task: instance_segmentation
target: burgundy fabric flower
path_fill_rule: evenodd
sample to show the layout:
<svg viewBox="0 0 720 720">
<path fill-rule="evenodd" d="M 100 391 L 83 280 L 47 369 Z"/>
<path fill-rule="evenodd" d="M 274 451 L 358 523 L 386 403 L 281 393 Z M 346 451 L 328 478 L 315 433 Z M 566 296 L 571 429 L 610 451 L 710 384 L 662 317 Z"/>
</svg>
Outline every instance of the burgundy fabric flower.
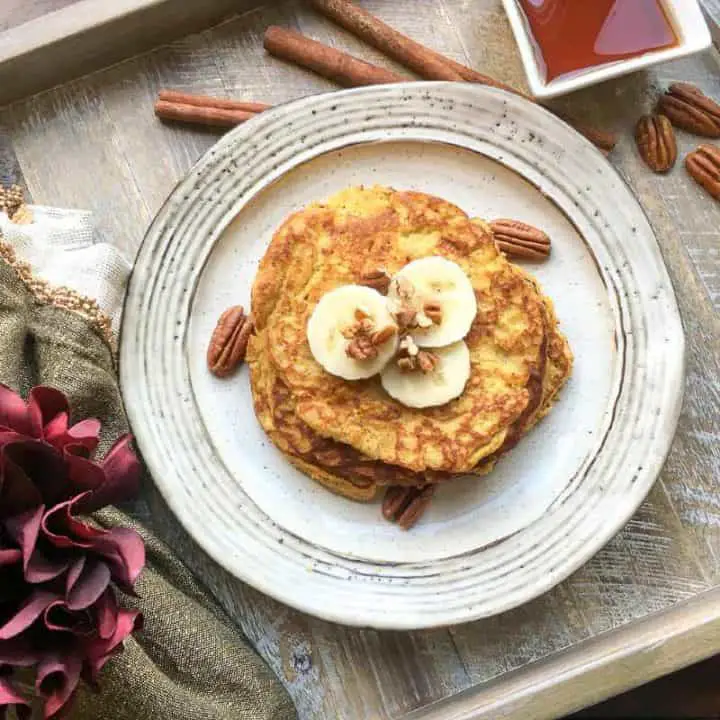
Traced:
<svg viewBox="0 0 720 720">
<path fill-rule="evenodd" d="M 101 463 L 91 460 L 98 443 L 100 422 L 90 419 L 71 426 L 68 400 L 60 391 L 42 386 L 32 389 L 27 402 L 6 386 L 0 384 L 0 720 L 12 706 L 21 719 L 29 717 L 29 701 L 18 689 L 12 678 L 21 667 L 34 670 L 36 695 L 43 700 L 46 719 L 56 715 L 70 702 L 81 678 L 94 685 L 103 666 L 141 622 L 139 613 L 118 607 L 114 585 L 130 595 L 145 562 L 144 544 L 138 533 L 124 528 L 101 529 L 88 518 L 92 512 L 132 497 L 138 491 L 140 468 L 127 435 L 118 440 Z"/>
</svg>

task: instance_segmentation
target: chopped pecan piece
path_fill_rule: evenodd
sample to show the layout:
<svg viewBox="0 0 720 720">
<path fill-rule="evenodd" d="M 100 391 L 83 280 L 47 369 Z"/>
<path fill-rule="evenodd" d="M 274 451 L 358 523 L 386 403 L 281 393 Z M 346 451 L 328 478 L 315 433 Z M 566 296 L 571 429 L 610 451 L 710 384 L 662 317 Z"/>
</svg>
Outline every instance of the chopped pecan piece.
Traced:
<svg viewBox="0 0 720 720">
<path fill-rule="evenodd" d="M 371 337 L 365 334 L 358 334 L 351 340 L 346 349 L 346 353 L 350 358 L 361 361 L 375 359 L 378 355 L 378 350 L 376 345 L 372 341 Z"/>
<path fill-rule="evenodd" d="M 439 325 L 442 321 L 443 315 L 442 308 L 440 304 L 436 302 L 429 302 L 424 305 L 423 311 L 426 316 L 431 320 L 433 324 Z"/>
<path fill-rule="evenodd" d="M 371 337 L 372 344 L 378 347 L 384 344 L 394 337 L 397 333 L 397 329 L 394 325 L 389 325 L 372 334 Z"/>
<path fill-rule="evenodd" d="M 439 359 L 438 356 L 431 352 L 427 351 L 420 351 L 416 358 L 417 366 L 423 373 L 427 374 L 434 371 L 439 363 Z"/>
<path fill-rule="evenodd" d="M 364 286 L 373 288 L 382 294 L 387 296 L 390 285 L 391 277 L 383 270 L 379 269 L 363 274 L 360 279 L 359 284 Z"/>
</svg>

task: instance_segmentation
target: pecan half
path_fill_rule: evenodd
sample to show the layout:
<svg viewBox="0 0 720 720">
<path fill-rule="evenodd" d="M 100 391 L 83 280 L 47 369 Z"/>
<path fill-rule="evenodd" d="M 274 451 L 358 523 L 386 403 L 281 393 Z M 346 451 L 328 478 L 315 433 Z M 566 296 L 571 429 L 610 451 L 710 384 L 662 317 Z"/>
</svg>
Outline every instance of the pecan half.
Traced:
<svg viewBox="0 0 720 720">
<path fill-rule="evenodd" d="M 415 328 L 418 326 L 417 319 L 417 313 L 414 309 L 402 309 L 394 315 L 396 321 L 401 330 L 406 330 Z"/>
<path fill-rule="evenodd" d="M 359 361 L 374 359 L 378 356 L 378 351 L 377 347 L 373 342 L 371 337 L 365 334 L 358 334 L 351 340 L 346 348 L 346 353 L 348 357 Z"/>
<path fill-rule="evenodd" d="M 657 173 L 663 173 L 669 171 L 675 164 L 677 157 L 677 148 L 674 130 L 668 118 L 661 114 L 656 115 L 646 115 L 640 118 L 636 126 L 635 137 L 639 153 L 650 169 Z"/>
<path fill-rule="evenodd" d="M 397 334 L 397 328 L 393 325 L 389 325 L 371 335 L 371 341 L 373 345 L 378 347 L 381 346 L 387 342 Z"/>
<path fill-rule="evenodd" d="M 419 370 L 426 374 L 434 371 L 441 359 L 435 354 L 429 351 L 419 349 L 410 335 L 401 339 L 396 362 L 397 366 L 401 372 L 413 372 Z"/>
<path fill-rule="evenodd" d="M 435 354 L 425 350 L 419 352 L 416 358 L 418 368 L 425 374 L 433 372 L 438 365 L 440 361 L 439 357 Z"/>
<path fill-rule="evenodd" d="M 705 144 L 700 146 L 695 150 L 688 154 L 685 160 L 685 166 L 687 171 L 699 185 L 700 185 L 711 195 L 716 199 L 720 199 L 720 148 L 712 145 Z"/>
<path fill-rule="evenodd" d="M 720 105 L 708 97 L 696 87 L 688 83 L 673 83 L 666 92 L 658 101 L 658 110 L 669 118 L 672 124 L 689 132 L 699 135 L 714 138 L 720 137 Z"/>
<path fill-rule="evenodd" d="M 360 277 L 359 284 L 364 286 L 373 288 L 382 294 L 387 296 L 390 285 L 391 279 L 389 275 L 383 270 L 378 269 L 364 274 Z"/>
<path fill-rule="evenodd" d="M 426 316 L 431 320 L 433 324 L 439 325 L 442 321 L 443 315 L 442 308 L 440 304 L 436 302 L 429 302 L 424 305 L 423 311 Z"/>
<path fill-rule="evenodd" d="M 415 525 L 430 504 L 435 491 L 435 485 L 428 485 L 423 488 L 395 486 L 389 487 L 385 495 L 382 506 L 382 512 L 385 519 L 395 523 L 404 530 L 408 530 Z"/>
<path fill-rule="evenodd" d="M 221 316 L 211 337 L 207 353 L 207 362 L 209 370 L 216 376 L 222 378 L 229 376 L 236 370 L 245 359 L 249 338 L 253 329 L 252 315 L 246 315 L 242 306 L 233 306 L 225 311 Z"/>
<path fill-rule="evenodd" d="M 535 227 L 517 220 L 507 219 L 498 219 L 490 223 L 498 248 L 509 256 L 519 258 L 531 260 L 543 260 L 550 256 L 551 250 L 551 241 L 547 234 Z"/>
<path fill-rule="evenodd" d="M 401 372 L 413 372 L 416 368 L 416 362 L 415 358 L 407 356 L 409 357 L 399 357 L 397 361 L 397 366 Z"/>
</svg>

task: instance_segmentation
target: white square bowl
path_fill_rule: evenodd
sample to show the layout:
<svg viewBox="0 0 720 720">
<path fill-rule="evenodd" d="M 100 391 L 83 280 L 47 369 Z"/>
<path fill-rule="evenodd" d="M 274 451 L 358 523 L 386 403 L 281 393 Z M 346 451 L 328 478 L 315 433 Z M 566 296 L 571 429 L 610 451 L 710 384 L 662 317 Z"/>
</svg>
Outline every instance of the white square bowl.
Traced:
<svg viewBox="0 0 720 720">
<path fill-rule="evenodd" d="M 531 92 L 536 98 L 549 98 L 561 95 L 659 63 L 689 55 L 707 49 L 712 43 L 711 36 L 697 0 L 664 0 L 665 7 L 678 39 L 678 44 L 670 48 L 648 52 L 633 58 L 620 60 L 578 71 L 569 76 L 546 81 L 541 55 L 525 15 L 518 0 L 502 0 L 518 45 Z"/>
</svg>

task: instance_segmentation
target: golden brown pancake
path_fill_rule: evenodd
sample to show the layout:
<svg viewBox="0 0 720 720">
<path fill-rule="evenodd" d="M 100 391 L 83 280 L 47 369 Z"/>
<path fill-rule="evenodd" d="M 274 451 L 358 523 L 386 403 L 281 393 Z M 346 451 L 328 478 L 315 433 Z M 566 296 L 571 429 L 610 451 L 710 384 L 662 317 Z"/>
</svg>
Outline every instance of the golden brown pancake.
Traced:
<svg viewBox="0 0 720 720">
<path fill-rule="evenodd" d="M 297 468 L 330 490 L 353 500 L 366 501 L 373 500 L 379 488 L 388 485 L 404 485 L 417 486 L 448 481 L 458 476 L 445 473 L 415 473 L 365 457 L 349 446 L 317 435 L 295 415 L 291 396 L 283 382 L 273 373 L 271 364 L 263 363 L 252 389 L 256 396 L 255 407 L 257 416 L 275 443 Z M 485 459 L 473 470 L 474 474 L 485 475 L 494 468 L 499 458 L 510 450 L 550 409 L 558 392 L 570 374 L 572 358 L 567 342 L 559 331 L 551 301 L 546 296 L 544 300 L 549 329 L 547 337 L 547 356 L 541 388 L 535 373 L 531 378 L 531 399 L 525 411 L 516 421 L 516 433 L 508 433 L 503 447 Z M 264 381 L 268 374 L 273 391 L 269 390 Z M 260 353 L 264 350 L 256 346 Z"/>
<path fill-rule="evenodd" d="M 357 453 L 348 464 L 375 478 L 374 462 L 400 469 L 401 481 L 416 484 L 425 472 L 453 475 L 472 471 L 482 459 L 499 450 L 532 399 L 529 388 L 545 359 L 546 332 L 544 302 L 532 283 L 500 254 L 487 227 L 472 223 L 465 213 L 446 201 L 419 193 L 399 192 L 386 188 L 353 188 L 293 216 L 278 231 L 260 265 L 252 296 L 257 335 L 251 341 L 248 355 L 255 398 L 287 395 L 286 403 L 264 400 L 275 409 L 257 413 L 262 424 L 284 452 L 293 454 L 307 464 L 318 451 L 304 433 L 308 427 L 316 438 L 333 441 Z M 306 325 L 314 307 L 325 293 L 341 285 L 357 283 L 363 274 L 381 267 L 394 274 L 413 259 L 441 254 L 461 266 L 474 285 L 479 311 L 466 341 L 471 354 L 471 377 L 461 397 L 441 407 L 420 410 L 408 408 L 388 397 L 376 379 L 351 383 L 329 375 L 314 359 L 307 342 Z M 284 414 L 287 405 L 287 426 L 278 438 L 276 413 Z M 334 476 L 346 474 L 345 460 L 331 471 Z M 264 375 L 265 393 L 257 391 Z"/>
</svg>

